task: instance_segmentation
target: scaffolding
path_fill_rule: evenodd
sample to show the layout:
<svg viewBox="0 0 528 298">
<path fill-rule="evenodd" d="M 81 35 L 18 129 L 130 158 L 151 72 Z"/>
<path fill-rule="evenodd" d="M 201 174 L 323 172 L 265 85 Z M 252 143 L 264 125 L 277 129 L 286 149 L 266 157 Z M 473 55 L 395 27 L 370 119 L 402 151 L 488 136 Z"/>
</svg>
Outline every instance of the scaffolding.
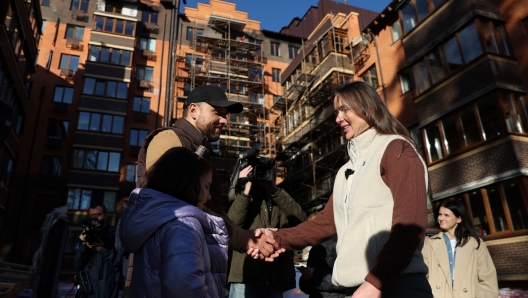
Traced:
<svg viewBox="0 0 528 298">
<path fill-rule="evenodd" d="M 189 47 L 178 47 L 175 78 L 179 88 L 173 107 L 172 114 L 174 118 L 181 117 L 183 103 L 189 92 L 197 86 L 206 85 L 215 85 L 225 90 L 229 100 L 239 102 L 244 106 L 244 111 L 237 115 L 230 115 L 230 124 L 218 143 L 213 145 L 220 155 L 233 157 L 251 147 L 255 140 L 266 144 L 265 134 L 266 130 L 266 113 L 264 101 L 263 65 L 266 61 L 256 32 L 252 30 L 244 30 L 245 22 L 228 17 L 213 14 L 207 19 L 202 20 L 194 19 L 194 29 Z"/>
<path fill-rule="evenodd" d="M 306 211 L 315 211 L 323 208 L 331 193 L 335 175 L 346 159 L 344 147 L 345 141 L 335 122 L 332 92 L 341 85 L 353 78 L 354 74 L 353 60 L 351 55 L 353 47 L 347 36 L 347 31 L 335 26 L 329 18 L 309 40 L 304 44 L 298 56 L 286 71 L 287 78 L 283 83 L 284 96 L 275 102 L 272 108 L 282 112 L 279 118 L 280 130 L 270 146 L 277 154 L 276 158 L 279 162 L 279 175 L 283 180 L 280 186 L 287 190 Z"/>
</svg>

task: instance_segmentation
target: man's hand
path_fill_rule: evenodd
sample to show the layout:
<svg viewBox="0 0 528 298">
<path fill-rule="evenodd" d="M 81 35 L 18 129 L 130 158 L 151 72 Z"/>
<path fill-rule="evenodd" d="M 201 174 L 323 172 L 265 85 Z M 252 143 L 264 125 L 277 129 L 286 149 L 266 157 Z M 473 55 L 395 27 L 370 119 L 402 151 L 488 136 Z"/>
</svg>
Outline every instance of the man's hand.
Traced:
<svg viewBox="0 0 528 298">
<path fill-rule="evenodd" d="M 86 235 L 84 232 L 80 234 L 79 238 L 83 244 L 87 246 L 88 248 L 93 249 L 95 248 L 95 245 L 91 244 L 90 244 L 84 239 L 86 239 Z"/>
<path fill-rule="evenodd" d="M 273 239 L 273 232 L 279 230 L 275 228 L 271 228 L 269 229 L 258 229 L 254 231 L 247 231 L 250 232 L 254 232 L 253 237 L 249 237 L 248 242 L 248 247 L 246 253 L 251 256 L 255 259 L 263 259 L 268 262 L 273 262 L 285 249 L 280 248 L 279 244 Z"/>
<path fill-rule="evenodd" d="M 311 280 L 313 276 L 314 270 L 314 268 L 310 267 L 298 267 L 297 269 L 301 272 L 302 276 L 303 279 L 307 281 Z"/>
<path fill-rule="evenodd" d="M 239 178 L 246 178 L 253 169 L 253 167 L 251 166 L 247 166 L 247 167 L 241 170 L 239 174 Z M 244 193 L 245 195 L 249 195 L 251 189 L 252 183 L 253 182 L 247 181 L 249 182 L 245 183 L 244 189 Z"/>
<path fill-rule="evenodd" d="M 365 282 L 356 290 L 352 296 L 352 298 L 371 297 L 376 298 L 380 298 L 383 296 L 382 295 L 381 291 L 368 282 Z"/>
</svg>

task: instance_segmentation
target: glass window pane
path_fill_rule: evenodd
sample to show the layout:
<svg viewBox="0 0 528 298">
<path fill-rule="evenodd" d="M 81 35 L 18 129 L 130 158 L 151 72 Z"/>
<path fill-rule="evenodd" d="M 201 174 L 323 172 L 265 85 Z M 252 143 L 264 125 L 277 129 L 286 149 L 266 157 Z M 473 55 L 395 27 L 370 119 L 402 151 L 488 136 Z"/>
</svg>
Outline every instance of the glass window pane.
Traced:
<svg viewBox="0 0 528 298">
<path fill-rule="evenodd" d="M 74 149 L 73 152 L 73 156 L 72 167 L 75 168 L 81 168 L 83 167 L 84 155 L 84 150 Z"/>
<path fill-rule="evenodd" d="M 125 35 L 133 36 L 134 34 L 134 29 L 135 23 L 131 21 L 126 21 L 125 28 Z"/>
<path fill-rule="evenodd" d="M 146 130 L 140 130 L 138 136 L 138 146 L 141 146 L 142 143 L 145 138 L 148 134 L 148 131 Z"/>
<path fill-rule="evenodd" d="M 107 211 L 110 212 L 115 212 L 116 199 L 117 193 L 113 191 L 105 191 L 104 194 L 104 205 L 107 207 Z"/>
<path fill-rule="evenodd" d="M 526 97 L 524 96 L 518 96 L 514 99 L 515 101 L 517 116 L 518 120 L 521 124 L 523 132 L 526 133 L 528 132 L 528 101 Z"/>
<path fill-rule="evenodd" d="M 115 19 L 107 17 L 106 20 L 105 24 L 104 31 L 109 32 L 113 32 L 113 28 L 115 20 Z"/>
<path fill-rule="evenodd" d="M 464 108 L 459 112 L 465 145 L 466 147 L 474 144 L 482 140 L 478 127 L 478 123 L 475 114 L 475 109 L 473 105 L 471 105 Z"/>
<path fill-rule="evenodd" d="M 125 21 L 120 19 L 116 19 L 116 28 L 114 32 L 116 33 L 123 34 L 124 32 L 124 25 Z"/>
<path fill-rule="evenodd" d="M 64 92 L 63 101 L 64 103 L 71 104 L 73 100 L 73 96 L 74 88 L 71 88 L 67 87 L 69 88 L 64 88 Z"/>
<path fill-rule="evenodd" d="M 130 140 L 129 144 L 133 146 L 137 146 L 138 142 L 138 130 L 132 129 L 130 132 Z"/>
<path fill-rule="evenodd" d="M 79 56 L 70 56 L 70 61 L 69 70 L 77 71 L 79 62 Z"/>
<path fill-rule="evenodd" d="M 76 27 L 75 34 L 75 39 L 78 40 L 83 40 L 84 32 L 84 27 Z"/>
<path fill-rule="evenodd" d="M 120 153 L 112 152 L 111 151 L 108 167 L 108 171 L 113 172 L 119 172 L 120 158 Z"/>
<path fill-rule="evenodd" d="M 96 46 L 91 46 L 89 51 L 88 58 L 89 61 L 97 61 L 99 57 L 100 51 L 100 47 Z"/>
<path fill-rule="evenodd" d="M 465 63 L 468 63 L 476 58 L 482 54 L 482 49 L 477 32 L 476 28 L 474 23 L 471 23 L 459 32 L 459 36 L 461 44 L 462 52 L 464 57 Z"/>
<path fill-rule="evenodd" d="M 92 94 L 94 93 L 95 83 L 96 80 L 91 78 L 85 78 L 84 82 L 84 86 L 83 93 L 86 94 Z"/>
<path fill-rule="evenodd" d="M 456 70 L 462 66 L 462 60 L 456 39 L 455 40 L 455 36 L 445 43 L 443 47 L 446 58 L 449 73 L 450 72 L 452 72 Z"/>
<path fill-rule="evenodd" d="M 444 136 L 444 144 L 448 155 L 456 152 L 460 150 L 461 146 L 459 137 L 456 126 L 456 115 L 453 115 L 443 118 L 441 122 L 443 128 Z"/>
<path fill-rule="evenodd" d="M 126 50 L 122 50 L 120 65 L 127 66 L 131 65 L 130 64 L 131 54 L 131 52 Z"/>
<path fill-rule="evenodd" d="M 104 47 L 102 47 L 100 53 L 99 63 L 100 62 L 107 63 L 109 62 L 110 48 Z"/>
<path fill-rule="evenodd" d="M 503 126 L 499 108 L 496 101 L 493 97 L 488 97 L 477 101 L 477 105 L 480 123 L 483 126 L 484 140 L 488 140 L 493 137 L 501 135 L 505 133 Z"/>
<path fill-rule="evenodd" d="M 155 52 L 156 48 L 156 39 L 149 39 L 148 50 L 150 50 L 154 52 Z"/>
<path fill-rule="evenodd" d="M 119 116 L 114 116 L 112 130 L 113 133 L 121 134 L 123 132 L 124 118 L 125 117 Z"/>
<path fill-rule="evenodd" d="M 135 182 L 136 180 L 136 172 L 135 174 L 136 169 L 136 165 L 129 165 L 131 164 L 127 165 L 126 177 L 126 181 L 131 182 Z"/>
<path fill-rule="evenodd" d="M 104 132 L 111 132 L 112 126 L 112 118 L 114 118 L 110 115 L 103 115 L 103 119 L 101 127 L 101 131 Z"/>
<path fill-rule="evenodd" d="M 391 26 L 393 41 L 397 41 L 402 35 L 400 22 L 398 18 Z"/>
<path fill-rule="evenodd" d="M 97 170 L 99 170 L 106 171 L 108 166 L 108 152 L 99 152 L 97 162 Z"/>
<path fill-rule="evenodd" d="M 66 34 L 65 37 L 68 38 L 73 38 L 74 36 L 75 31 L 75 27 L 71 26 L 67 26 L 66 30 Z"/>
<path fill-rule="evenodd" d="M 479 236 L 485 236 L 490 234 L 490 230 L 488 220 L 485 209 L 483 199 L 479 188 L 468 193 L 471 213 L 473 218 L 472 219 L 476 229 L 479 233 Z"/>
<path fill-rule="evenodd" d="M 140 38 L 139 43 L 139 50 L 143 50 L 147 49 L 148 39 L 146 38 Z"/>
<path fill-rule="evenodd" d="M 116 64 L 116 65 L 120 64 L 120 56 L 121 58 L 120 50 L 116 49 L 112 49 L 111 55 L 110 58 L 110 63 L 112 64 Z"/>
<path fill-rule="evenodd" d="M 62 56 L 61 54 L 60 64 L 59 68 L 62 69 L 69 69 L 69 61 L 70 55 L 63 54 Z"/>
<path fill-rule="evenodd" d="M 82 190 L 81 200 L 81 204 L 80 209 L 83 210 L 88 210 L 90 206 L 91 196 L 91 190 Z"/>
<path fill-rule="evenodd" d="M 433 84 L 437 82 L 443 78 L 445 74 L 443 68 L 441 59 L 438 48 L 435 50 L 427 56 L 429 67 L 431 74 L 431 79 Z"/>
<path fill-rule="evenodd" d="M 105 85 L 106 87 L 105 81 L 98 81 L 100 80 L 96 81 L 95 91 L 94 93 L 95 95 L 99 95 L 103 96 L 104 95 Z"/>
<path fill-rule="evenodd" d="M 446 1 L 444 0 L 432 0 L 435 10 L 436 9 L 444 2 Z"/>
<path fill-rule="evenodd" d="M 68 197 L 67 201 L 68 209 L 75 210 L 77 210 L 79 207 L 80 196 L 81 192 L 80 189 L 77 189 L 72 188 L 68 189 Z"/>
<path fill-rule="evenodd" d="M 111 97 L 115 97 L 116 94 L 117 82 L 113 81 L 107 81 L 107 85 L 106 96 Z"/>
<path fill-rule="evenodd" d="M 415 0 L 416 9 L 418 14 L 418 21 L 420 21 L 424 19 L 429 13 L 429 7 L 428 0 Z"/>
<path fill-rule="evenodd" d="M 54 102 L 62 102 L 63 94 L 64 96 L 64 88 L 62 87 L 56 87 L 55 90 L 54 98 Z"/>
<path fill-rule="evenodd" d="M 143 98 L 142 101 L 141 108 L 141 112 L 145 113 L 149 113 L 150 111 L 150 98 Z"/>
<path fill-rule="evenodd" d="M 78 125 L 77 129 L 82 130 L 88 130 L 90 118 L 90 113 L 84 112 L 80 112 L 79 118 Z"/>
<path fill-rule="evenodd" d="M 417 23 L 415 19 L 414 10 L 412 5 L 409 1 L 401 10 L 402 21 L 403 23 L 404 29 L 404 33 L 408 33 L 409 32 L 415 27 Z"/>
<path fill-rule="evenodd" d="M 151 67 L 145 67 L 145 77 L 144 79 L 149 81 L 152 82 L 153 80 L 153 68 Z"/>
<path fill-rule="evenodd" d="M 84 169 L 93 170 L 95 169 L 96 161 L 96 155 L 97 151 L 95 150 L 84 150 L 85 152 L 85 157 L 83 167 Z"/>
<path fill-rule="evenodd" d="M 97 113 L 93 113 L 91 114 L 90 129 L 92 131 L 98 131 L 99 129 L 99 127 L 101 115 Z"/>
<path fill-rule="evenodd" d="M 426 147 L 428 151 L 429 161 L 432 162 L 438 159 L 443 158 L 443 153 L 440 139 L 440 135 L 437 122 L 429 125 L 425 128 L 426 140 Z"/>
<path fill-rule="evenodd" d="M 138 66 L 136 69 L 136 79 L 139 80 L 144 80 L 145 76 L 145 67 L 141 66 Z"/>
<path fill-rule="evenodd" d="M 528 229 L 528 208 L 523 198 L 518 180 L 510 180 L 502 183 L 507 203 L 508 208 L 512 222 L 513 226 L 513 230 L 519 230 Z"/>
<path fill-rule="evenodd" d="M 102 31 L 103 27 L 104 21 L 105 18 L 102 16 L 95 16 L 94 29 L 95 30 L 97 30 Z"/>
<path fill-rule="evenodd" d="M 141 110 L 141 98 L 139 97 L 134 97 L 133 106 L 133 111 L 138 112 Z"/>
<path fill-rule="evenodd" d="M 502 203 L 502 198 L 501 200 L 499 189 L 497 185 L 487 186 L 486 190 L 491 213 L 492 213 L 492 217 L 495 230 L 497 232 L 508 230 L 508 228 L 503 206 Z"/>
<path fill-rule="evenodd" d="M 419 94 L 423 92 L 429 88 L 430 87 L 429 78 L 428 80 L 427 70 L 424 61 L 421 61 L 416 63 L 416 64 L 412 66 L 413 76 L 414 74 L 415 87 L 417 93 Z"/>
<path fill-rule="evenodd" d="M 126 99 L 127 97 L 128 86 L 127 83 L 122 82 L 118 82 L 117 85 L 117 92 L 116 96 L 117 98 Z"/>
</svg>

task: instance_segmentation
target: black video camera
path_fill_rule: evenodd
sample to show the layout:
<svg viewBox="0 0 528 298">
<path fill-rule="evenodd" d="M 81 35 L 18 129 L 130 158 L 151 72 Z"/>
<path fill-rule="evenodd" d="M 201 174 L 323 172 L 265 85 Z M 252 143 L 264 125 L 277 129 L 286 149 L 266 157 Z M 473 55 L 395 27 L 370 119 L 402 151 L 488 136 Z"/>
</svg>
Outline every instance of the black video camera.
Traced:
<svg viewBox="0 0 528 298">
<path fill-rule="evenodd" d="M 275 160 L 264 156 L 248 156 L 241 159 L 240 162 L 240 170 L 245 168 L 248 166 L 252 166 L 253 170 L 249 173 L 247 177 L 249 181 L 253 181 L 257 180 L 264 181 L 273 181 L 275 177 L 274 176 Z"/>
<path fill-rule="evenodd" d="M 93 244 L 98 241 L 99 236 L 101 231 L 103 227 L 102 223 L 97 219 L 93 219 L 91 218 L 87 220 L 87 221 L 83 226 L 83 231 L 82 233 L 86 235 L 85 239 L 85 243 L 86 242 L 90 244 Z"/>
</svg>

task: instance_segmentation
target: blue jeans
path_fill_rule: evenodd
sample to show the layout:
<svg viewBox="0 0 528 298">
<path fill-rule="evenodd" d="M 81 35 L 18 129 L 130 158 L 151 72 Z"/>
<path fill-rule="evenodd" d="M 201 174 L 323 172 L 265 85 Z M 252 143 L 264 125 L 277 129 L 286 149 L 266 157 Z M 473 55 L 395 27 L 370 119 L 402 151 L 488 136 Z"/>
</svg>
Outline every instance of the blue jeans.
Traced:
<svg viewBox="0 0 528 298">
<path fill-rule="evenodd" d="M 249 285 L 241 283 L 231 283 L 230 288 L 229 294 L 229 298 L 283 298 L 283 292 L 280 290 L 273 289 L 268 286 L 264 285 Z"/>
</svg>

